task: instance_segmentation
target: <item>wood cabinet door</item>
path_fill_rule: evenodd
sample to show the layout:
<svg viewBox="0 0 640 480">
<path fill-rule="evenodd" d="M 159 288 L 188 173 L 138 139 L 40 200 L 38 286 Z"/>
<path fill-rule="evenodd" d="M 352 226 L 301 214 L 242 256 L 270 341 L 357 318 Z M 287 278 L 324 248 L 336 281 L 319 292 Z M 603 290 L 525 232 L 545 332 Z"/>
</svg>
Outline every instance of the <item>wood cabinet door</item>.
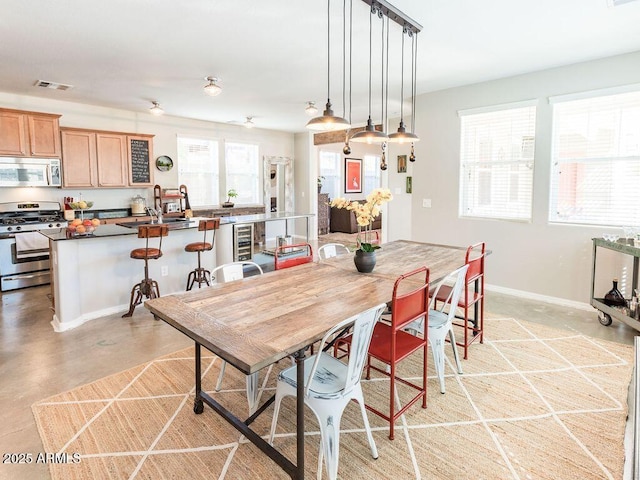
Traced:
<svg viewBox="0 0 640 480">
<path fill-rule="evenodd" d="M 127 168 L 128 164 L 127 157 L 127 152 L 126 135 L 101 133 L 96 133 L 96 140 L 97 161 L 98 169 L 98 186 L 103 187 L 126 187 L 128 183 Z"/>
<path fill-rule="evenodd" d="M 29 129 L 30 149 L 29 155 L 43 157 L 61 157 L 61 151 L 59 123 L 58 117 L 49 116 L 29 115 L 27 117 Z"/>
<path fill-rule="evenodd" d="M 97 183 L 96 142 L 95 133 L 86 131 L 61 130 L 62 156 L 63 187 L 77 188 L 78 187 L 96 187 Z"/>
<path fill-rule="evenodd" d="M 24 114 L 13 112 L 0 112 L 0 155 L 12 155 L 23 156 L 28 155 L 27 148 L 26 123 Z"/>
</svg>

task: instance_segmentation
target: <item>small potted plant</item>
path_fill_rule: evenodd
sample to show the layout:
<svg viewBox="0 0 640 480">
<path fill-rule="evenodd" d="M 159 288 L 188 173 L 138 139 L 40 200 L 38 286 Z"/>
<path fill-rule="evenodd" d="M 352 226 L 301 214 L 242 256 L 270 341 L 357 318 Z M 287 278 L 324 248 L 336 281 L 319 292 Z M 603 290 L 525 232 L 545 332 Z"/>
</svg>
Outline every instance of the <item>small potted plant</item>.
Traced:
<svg viewBox="0 0 640 480">
<path fill-rule="evenodd" d="M 237 197 L 238 195 L 237 191 L 234 189 L 229 189 L 227 193 L 227 197 L 228 197 L 226 202 L 223 202 L 222 207 L 226 208 L 230 208 L 234 206 L 234 203 L 230 200 L 233 198 Z"/>
<path fill-rule="evenodd" d="M 322 185 L 322 183 L 325 178 L 324 176 L 318 176 L 317 181 L 318 193 L 321 193 Z"/>
</svg>

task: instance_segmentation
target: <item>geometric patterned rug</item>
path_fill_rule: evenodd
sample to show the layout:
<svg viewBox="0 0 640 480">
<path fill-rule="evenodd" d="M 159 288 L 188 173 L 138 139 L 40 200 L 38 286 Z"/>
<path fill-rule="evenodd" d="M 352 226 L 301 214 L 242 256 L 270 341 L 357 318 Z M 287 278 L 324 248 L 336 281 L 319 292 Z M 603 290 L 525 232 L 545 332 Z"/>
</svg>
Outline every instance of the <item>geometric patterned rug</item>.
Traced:
<svg viewBox="0 0 640 480">
<path fill-rule="evenodd" d="M 485 344 L 473 344 L 460 376 L 452 368 L 451 347 L 447 345 L 446 394 L 440 394 L 429 357 L 428 409 L 414 405 L 396 423 L 395 441 L 388 440 L 388 423 L 375 415 L 368 413 L 380 458 L 372 460 L 357 405 L 349 404 L 342 419 L 338 478 L 349 479 L 619 479 L 623 477 L 624 453 L 623 442 L 627 409 L 627 394 L 632 372 L 632 347 L 515 319 L 491 318 L 486 320 Z M 203 415 L 193 414 L 193 348 L 189 348 L 33 404 L 32 408 L 45 451 L 68 454 L 66 463 L 49 464 L 53 479 L 267 479 L 288 478 L 276 465 L 206 406 Z M 231 367 L 227 368 L 221 392 L 213 392 L 221 359 L 203 350 L 203 387 L 215 398 L 239 416 L 246 416 L 247 406 L 244 390 L 244 376 Z M 284 398 L 274 445 L 295 460 L 295 399 Z M 310 410 L 306 409 L 305 478 L 315 478 L 319 440 L 317 421 Z M 388 398 L 388 380 L 384 376 L 362 381 L 365 401 L 383 409 Z M 274 393 L 276 370 L 289 365 L 286 361 L 260 374 L 263 400 Z M 419 377 L 421 354 L 399 364 L 403 376 Z M 267 436 L 274 407 L 269 407 L 252 426 L 261 435 Z M 399 386 L 397 396 L 401 404 L 408 393 Z"/>
</svg>

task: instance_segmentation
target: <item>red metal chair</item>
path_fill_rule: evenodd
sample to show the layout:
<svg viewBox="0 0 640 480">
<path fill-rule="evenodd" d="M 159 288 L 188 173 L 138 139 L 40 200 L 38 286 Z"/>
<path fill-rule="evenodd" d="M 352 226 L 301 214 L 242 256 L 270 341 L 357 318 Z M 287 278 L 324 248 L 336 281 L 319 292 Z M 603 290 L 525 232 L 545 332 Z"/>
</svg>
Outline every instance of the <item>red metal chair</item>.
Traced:
<svg viewBox="0 0 640 480">
<path fill-rule="evenodd" d="M 311 245 L 307 243 L 299 243 L 301 244 L 283 245 L 276 248 L 274 257 L 275 261 L 275 270 L 278 270 L 288 268 L 307 263 L 313 262 L 313 251 Z M 304 250 L 305 254 L 301 254 L 297 249 Z"/>
<path fill-rule="evenodd" d="M 463 328 L 463 339 L 455 342 L 458 346 L 463 347 L 464 353 L 463 358 L 468 359 L 468 348 L 477 338 L 483 344 L 484 316 L 484 259 L 486 255 L 485 243 L 481 242 L 468 247 L 465 258 L 465 264 L 469 266 L 465 277 L 464 292 L 457 304 L 463 311 L 463 316 L 456 316 L 456 320 L 453 325 Z M 445 302 L 450 295 L 452 287 L 444 284 L 436 295 L 434 306 L 439 302 Z M 469 317 L 469 310 L 473 307 L 474 315 L 471 321 Z"/>
<path fill-rule="evenodd" d="M 389 406 L 388 414 L 367 405 L 367 409 L 386 420 L 390 423 L 389 439 L 394 440 L 394 423 L 411 406 L 422 399 L 422 409 L 427 407 L 427 335 L 422 338 L 403 330 L 412 322 L 428 315 L 429 297 L 429 271 L 425 266 L 398 277 L 393 288 L 391 323 L 381 322 L 377 323 L 369 346 L 366 378 L 370 379 L 370 370 L 374 370 L 390 377 Z M 421 348 L 423 352 L 423 359 L 422 386 L 397 376 L 396 371 L 396 365 Z M 416 390 L 418 392 L 396 412 L 395 391 L 396 381 Z M 334 351 L 338 349 L 345 343 L 349 345 L 352 337 L 348 336 L 334 343 Z M 371 357 L 389 366 L 386 370 L 371 364 Z M 424 281 L 420 278 L 424 274 Z"/>
</svg>

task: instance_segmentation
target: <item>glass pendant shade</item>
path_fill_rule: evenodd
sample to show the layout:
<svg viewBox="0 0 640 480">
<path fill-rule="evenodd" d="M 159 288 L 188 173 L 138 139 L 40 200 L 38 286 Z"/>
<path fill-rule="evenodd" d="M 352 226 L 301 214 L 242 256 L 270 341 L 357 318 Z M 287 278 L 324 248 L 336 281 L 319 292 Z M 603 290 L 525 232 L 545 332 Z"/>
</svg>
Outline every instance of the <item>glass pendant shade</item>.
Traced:
<svg viewBox="0 0 640 480">
<path fill-rule="evenodd" d="M 371 117 L 369 117 L 366 125 L 365 130 L 355 133 L 350 139 L 351 142 L 372 144 L 375 143 L 383 143 L 387 141 L 388 137 L 386 134 L 375 129 L 375 127 L 372 122 Z"/>
<path fill-rule="evenodd" d="M 306 124 L 306 128 L 316 131 L 335 131 L 350 128 L 350 123 L 344 118 L 335 116 L 331 106 L 332 106 L 329 100 L 328 100 L 322 116 L 313 118 Z"/>
<path fill-rule="evenodd" d="M 406 132 L 405 125 L 401 119 L 399 127 L 396 133 L 390 134 L 388 138 L 389 142 L 402 144 L 403 143 L 415 142 L 419 141 L 419 137 L 415 134 L 410 132 Z"/>
</svg>

